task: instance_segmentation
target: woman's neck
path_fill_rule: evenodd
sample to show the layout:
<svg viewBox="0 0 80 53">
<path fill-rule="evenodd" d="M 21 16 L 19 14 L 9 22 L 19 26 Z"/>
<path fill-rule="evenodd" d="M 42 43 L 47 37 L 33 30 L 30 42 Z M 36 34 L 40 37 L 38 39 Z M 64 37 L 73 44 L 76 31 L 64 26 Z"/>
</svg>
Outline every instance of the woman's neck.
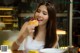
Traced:
<svg viewBox="0 0 80 53">
<path fill-rule="evenodd" d="M 46 30 L 46 26 L 40 26 L 38 27 L 38 31 L 37 38 L 36 39 L 40 41 L 44 41 L 45 40 Z"/>
<path fill-rule="evenodd" d="M 46 30 L 46 25 L 42 26 L 39 26 L 38 29 L 39 31 L 37 32 L 45 32 Z"/>
</svg>

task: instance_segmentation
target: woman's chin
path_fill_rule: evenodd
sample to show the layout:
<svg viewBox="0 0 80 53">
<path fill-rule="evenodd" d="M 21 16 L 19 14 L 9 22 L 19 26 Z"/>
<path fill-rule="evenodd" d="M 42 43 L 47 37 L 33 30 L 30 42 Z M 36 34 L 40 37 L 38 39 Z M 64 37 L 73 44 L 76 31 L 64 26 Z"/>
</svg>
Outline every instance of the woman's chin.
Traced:
<svg viewBox="0 0 80 53">
<path fill-rule="evenodd" d="M 40 23 L 39 22 L 38 26 L 42 26 L 46 24 Z"/>
<path fill-rule="evenodd" d="M 44 25 L 40 23 L 37 25 L 41 26 Z"/>
<path fill-rule="evenodd" d="M 38 26 L 42 26 L 42 24 L 38 24 Z"/>
</svg>

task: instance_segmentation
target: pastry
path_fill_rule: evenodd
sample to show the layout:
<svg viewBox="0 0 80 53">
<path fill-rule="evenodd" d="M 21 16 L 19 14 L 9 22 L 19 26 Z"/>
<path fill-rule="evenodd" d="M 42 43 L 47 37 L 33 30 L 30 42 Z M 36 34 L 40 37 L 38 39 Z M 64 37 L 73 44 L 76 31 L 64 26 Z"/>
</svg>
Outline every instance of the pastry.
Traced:
<svg viewBox="0 0 80 53">
<path fill-rule="evenodd" d="M 38 26 L 38 21 L 36 20 L 30 20 L 29 23 L 29 25 L 33 25 Z"/>
</svg>

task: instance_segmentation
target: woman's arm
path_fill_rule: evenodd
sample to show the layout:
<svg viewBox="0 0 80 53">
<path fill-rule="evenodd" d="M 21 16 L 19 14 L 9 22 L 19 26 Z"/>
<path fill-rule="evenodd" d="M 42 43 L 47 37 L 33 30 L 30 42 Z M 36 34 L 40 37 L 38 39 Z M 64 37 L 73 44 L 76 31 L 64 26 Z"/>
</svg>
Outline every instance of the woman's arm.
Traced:
<svg viewBox="0 0 80 53">
<path fill-rule="evenodd" d="M 18 39 L 14 42 L 12 46 L 12 50 L 18 50 L 18 49 L 20 45 L 26 37 L 28 35 L 30 35 L 34 33 L 36 25 L 30 24 L 27 22 L 25 22 L 21 29 L 19 33 L 19 35 Z"/>
<path fill-rule="evenodd" d="M 27 29 L 27 22 L 25 23 L 24 24 L 21 29 L 19 33 L 19 36 L 17 40 L 13 42 L 11 49 L 14 50 L 18 50 L 18 49 L 20 45 L 28 34 Z"/>
<path fill-rule="evenodd" d="M 13 42 L 12 47 L 11 49 L 14 50 L 18 50 L 18 48 L 19 48 L 21 43 L 22 43 L 25 38 L 22 36 L 20 36 L 17 40 Z"/>
</svg>

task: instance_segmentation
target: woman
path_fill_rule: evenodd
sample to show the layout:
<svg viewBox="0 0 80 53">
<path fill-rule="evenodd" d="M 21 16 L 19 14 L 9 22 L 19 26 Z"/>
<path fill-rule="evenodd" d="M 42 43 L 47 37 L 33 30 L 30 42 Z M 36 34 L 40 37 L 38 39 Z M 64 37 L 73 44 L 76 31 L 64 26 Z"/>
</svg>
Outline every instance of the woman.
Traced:
<svg viewBox="0 0 80 53">
<path fill-rule="evenodd" d="M 58 43 L 57 39 L 56 30 L 56 13 L 54 5 L 48 2 L 43 2 L 39 4 L 37 9 L 36 10 L 34 14 L 34 19 L 35 17 L 38 21 L 38 26 L 32 25 L 28 25 L 28 22 L 25 22 L 21 29 L 19 33 L 19 38 L 14 42 L 12 46 L 12 50 L 17 50 L 21 48 L 22 47 L 26 50 L 35 49 L 39 49 L 37 50 L 44 48 L 55 48 L 56 46 L 57 41 Z M 23 41 L 24 45 L 22 43 Z M 28 40 L 25 40 L 26 39 Z"/>
</svg>

